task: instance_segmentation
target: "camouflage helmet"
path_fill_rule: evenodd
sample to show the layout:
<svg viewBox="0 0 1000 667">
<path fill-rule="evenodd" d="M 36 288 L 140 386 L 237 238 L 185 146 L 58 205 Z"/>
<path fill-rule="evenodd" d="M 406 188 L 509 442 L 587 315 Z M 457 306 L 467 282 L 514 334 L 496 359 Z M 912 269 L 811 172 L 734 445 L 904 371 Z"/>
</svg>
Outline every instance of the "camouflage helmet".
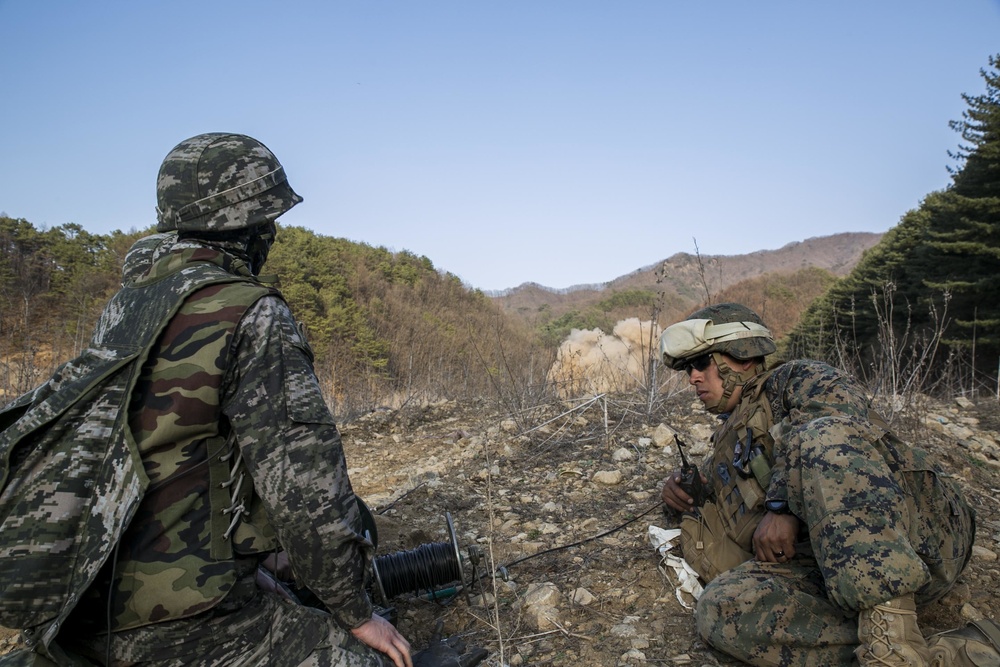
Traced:
<svg viewBox="0 0 1000 667">
<path fill-rule="evenodd" d="M 225 133 L 206 133 L 182 141 L 168 153 L 160 168 L 157 181 L 157 231 L 227 231 L 251 228 L 274 220 L 303 200 L 289 186 L 282 166 L 272 152 L 260 142 L 245 135 Z"/>
<path fill-rule="evenodd" d="M 776 348 L 772 335 L 755 312 L 745 306 L 735 303 L 726 303 L 708 306 L 693 313 L 684 320 L 668 327 L 661 336 L 661 351 L 664 364 L 675 370 L 683 370 L 686 360 L 714 352 L 721 352 L 741 361 L 767 356 L 775 352 Z"/>
</svg>

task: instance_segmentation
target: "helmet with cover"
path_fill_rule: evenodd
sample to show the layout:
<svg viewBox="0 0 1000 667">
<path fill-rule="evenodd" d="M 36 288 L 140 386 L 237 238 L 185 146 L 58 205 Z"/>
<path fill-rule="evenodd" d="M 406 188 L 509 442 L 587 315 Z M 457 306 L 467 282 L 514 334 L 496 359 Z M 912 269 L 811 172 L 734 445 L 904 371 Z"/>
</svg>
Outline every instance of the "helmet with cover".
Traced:
<svg viewBox="0 0 1000 667">
<path fill-rule="evenodd" d="M 664 364 L 675 370 L 683 370 L 690 359 L 712 353 L 724 353 L 740 361 L 764 357 L 776 352 L 776 345 L 770 332 L 756 313 L 742 304 L 724 303 L 705 307 L 693 313 L 686 319 L 668 327 L 661 336 L 661 353 Z"/>
<path fill-rule="evenodd" d="M 303 200 L 289 186 L 283 167 L 271 151 L 260 142 L 248 136 L 228 133 L 206 133 L 182 141 L 169 152 L 160 168 L 157 181 L 157 232 L 224 232 L 255 228 L 271 222 Z"/>
</svg>

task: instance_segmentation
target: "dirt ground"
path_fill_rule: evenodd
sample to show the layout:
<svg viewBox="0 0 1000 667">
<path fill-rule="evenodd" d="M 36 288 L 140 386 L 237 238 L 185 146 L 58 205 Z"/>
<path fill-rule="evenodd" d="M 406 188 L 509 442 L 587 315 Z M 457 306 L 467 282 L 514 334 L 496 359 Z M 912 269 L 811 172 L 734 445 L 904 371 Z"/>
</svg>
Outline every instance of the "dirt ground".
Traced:
<svg viewBox="0 0 1000 667">
<path fill-rule="evenodd" d="M 664 575 L 647 535 L 649 524 L 672 528 L 671 520 L 657 506 L 661 480 L 678 465 L 676 449 L 664 450 L 656 429 L 662 424 L 675 430 L 697 451 L 705 452 L 713 421 L 684 391 L 664 403 L 650 419 L 638 406 L 611 399 L 576 406 L 554 405 L 523 413 L 515 420 L 481 406 L 438 405 L 405 414 L 375 413 L 344 428 L 354 488 L 374 510 L 380 538 L 379 554 L 418 549 L 423 543 L 448 541 L 444 513 L 451 514 L 461 548 L 477 544 L 487 556 L 486 572 L 505 571 L 508 576 L 481 580 L 492 607 L 471 606 L 463 596 L 446 605 L 407 597 L 394 601 L 402 631 L 419 647 L 436 618 L 445 620 L 445 631 L 491 649 L 490 665 L 610 666 L 632 664 L 689 665 L 741 665 L 706 646 L 696 635 L 692 615 L 675 597 L 675 581 Z M 922 405 L 919 419 L 899 420 L 899 430 L 936 453 L 961 482 L 978 516 L 977 551 L 954 591 L 919 615 L 925 634 L 962 626 L 970 619 L 1000 615 L 1000 464 L 997 460 L 1000 416 L 996 402 L 984 406 Z M 524 601 L 539 584 L 551 584 L 550 606 L 541 608 L 555 623 L 538 622 L 539 613 Z"/>
<path fill-rule="evenodd" d="M 401 593 L 382 603 L 416 648 L 425 645 L 436 622 L 443 621 L 445 634 L 490 650 L 486 666 L 739 665 L 709 648 L 697 637 L 691 612 L 675 596 L 675 582 L 663 573 L 647 535 L 649 525 L 673 527 L 657 501 L 662 479 L 678 465 L 676 448 L 664 449 L 664 426 L 677 431 L 697 451 L 705 452 L 713 421 L 684 391 L 662 402 L 653 414 L 626 400 L 607 399 L 548 405 L 514 413 L 488 405 L 444 403 L 401 411 L 378 411 L 341 426 L 354 489 L 372 511 L 379 535 L 376 562 L 389 569 L 392 553 L 413 557 L 452 546 L 446 516 L 450 515 L 463 565 L 463 592 L 436 602 L 414 590 Z M 1000 411 L 993 400 L 980 406 L 931 405 L 898 430 L 936 453 L 961 482 L 978 516 L 977 552 L 952 593 L 919 614 L 925 634 L 948 629 L 980 616 L 995 619 L 1000 615 L 1000 461 L 996 461 Z M 434 588 L 452 588 L 452 584 L 434 580 Z M 473 559 L 480 553 L 473 577 Z"/>
</svg>

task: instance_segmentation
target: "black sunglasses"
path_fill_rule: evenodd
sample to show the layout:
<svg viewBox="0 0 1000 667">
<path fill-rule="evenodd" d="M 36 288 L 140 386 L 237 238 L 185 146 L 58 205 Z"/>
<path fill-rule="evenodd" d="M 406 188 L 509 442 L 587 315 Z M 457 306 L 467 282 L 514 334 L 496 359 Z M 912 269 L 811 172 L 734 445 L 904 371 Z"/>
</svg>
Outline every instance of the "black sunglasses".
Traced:
<svg viewBox="0 0 1000 667">
<path fill-rule="evenodd" d="M 693 370 L 697 370 L 699 372 L 704 372 L 710 365 L 712 361 L 712 355 L 710 353 L 694 357 L 684 362 L 682 368 L 689 376 Z"/>
</svg>

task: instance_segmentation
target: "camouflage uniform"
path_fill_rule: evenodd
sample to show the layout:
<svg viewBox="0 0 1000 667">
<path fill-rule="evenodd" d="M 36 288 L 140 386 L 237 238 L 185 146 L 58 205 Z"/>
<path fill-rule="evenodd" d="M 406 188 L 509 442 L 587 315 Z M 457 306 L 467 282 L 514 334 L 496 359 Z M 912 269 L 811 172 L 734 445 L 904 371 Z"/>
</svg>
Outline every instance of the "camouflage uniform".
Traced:
<svg viewBox="0 0 1000 667">
<path fill-rule="evenodd" d="M 199 263 L 236 276 L 236 282 L 203 288 L 186 298 L 159 338 L 138 380 L 128 417 L 150 484 L 112 562 L 108 563 L 59 636 L 60 643 L 101 662 L 105 656 L 107 608 L 112 616 L 111 657 L 115 662 L 160 664 L 381 665 L 381 654 L 353 639 L 348 630 L 370 619 L 373 611 L 363 585 L 372 544 L 364 538 L 339 436 L 313 373 L 311 353 L 284 301 L 276 291 L 259 285 L 236 257 L 193 240 L 166 239 L 139 248 L 157 260 L 143 276 L 141 258 L 129 269 L 130 289 L 155 294 L 165 277 Z M 254 578 L 259 558 L 279 545 L 288 552 L 299 584 L 308 587 L 332 610 L 330 614 L 290 604 L 257 589 Z"/>
<path fill-rule="evenodd" d="M 0 659 L 3 664 L 78 664 L 88 659 L 115 664 L 382 665 L 382 654 L 354 639 L 351 629 L 384 626 L 363 635 L 394 652 L 406 653 L 408 642 L 373 616 L 364 581 L 372 545 L 362 534 L 361 515 L 348 478 L 339 434 L 320 392 L 309 349 L 280 294 L 257 278 L 276 234 L 275 219 L 303 200 L 289 186 L 282 166 L 267 147 L 245 134 L 207 133 L 180 142 L 164 159 L 157 178 L 158 235 L 137 241 L 125 263 L 121 289 L 103 311 L 87 352 L 60 368 L 49 382 L 0 411 L 0 475 L 4 544 L 0 583 L 0 613 L 22 629 L 27 650 Z M 286 551 L 299 585 L 309 588 L 331 611 L 323 612 L 291 604 L 256 588 L 257 563 L 280 547 Z"/>
<path fill-rule="evenodd" d="M 807 666 L 852 665 L 858 643 L 858 611 L 912 593 L 919 604 L 938 599 L 952 586 L 971 554 L 974 532 L 974 516 L 957 489 L 923 450 L 908 446 L 891 434 L 870 410 L 859 385 L 841 372 L 819 361 L 788 362 L 744 385 L 740 403 L 714 437 L 713 457 L 703 470 L 730 525 L 731 537 L 747 546 L 763 513 L 763 498 L 787 501 L 789 510 L 801 520 L 796 556 L 787 563 L 762 563 L 751 559 L 709 582 L 695 612 L 699 632 L 712 646 L 753 665 Z M 734 466 L 738 447 L 759 445 L 771 463 L 766 486 L 756 484 L 756 475 L 740 475 Z"/>
</svg>

